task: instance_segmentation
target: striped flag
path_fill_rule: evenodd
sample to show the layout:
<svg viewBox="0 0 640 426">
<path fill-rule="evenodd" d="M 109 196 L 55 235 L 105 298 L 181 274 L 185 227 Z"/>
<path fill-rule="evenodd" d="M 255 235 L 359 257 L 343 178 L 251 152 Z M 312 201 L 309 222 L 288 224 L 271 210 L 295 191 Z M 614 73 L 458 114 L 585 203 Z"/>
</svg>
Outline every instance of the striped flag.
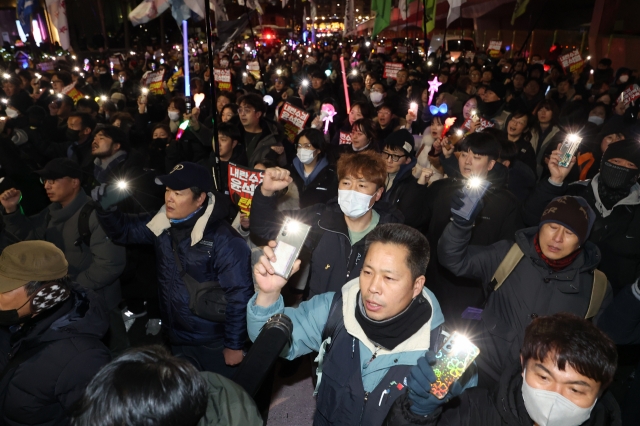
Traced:
<svg viewBox="0 0 640 426">
<path fill-rule="evenodd" d="M 46 0 L 46 5 L 53 25 L 57 30 L 59 37 L 61 47 L 65 50 L 68 50 L 70 46 L 68 23 L 66 9 L 66 0 Z"/>
</svg>

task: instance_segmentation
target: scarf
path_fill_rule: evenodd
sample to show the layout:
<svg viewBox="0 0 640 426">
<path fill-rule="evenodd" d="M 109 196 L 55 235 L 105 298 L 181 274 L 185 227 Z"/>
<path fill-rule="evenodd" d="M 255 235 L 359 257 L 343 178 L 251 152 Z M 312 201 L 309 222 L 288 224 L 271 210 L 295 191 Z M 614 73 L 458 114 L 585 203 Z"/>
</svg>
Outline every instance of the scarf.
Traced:
<svg viewBox="0 0 640 426">
<path fill-rule="evenodd" d="M 358 303 L 355 310 L 355 315 L 356 319 L 369 339 L 375 344 L 388 350 L 392 350 L 397 346 L 415 334 L 432 316 L 432 308 L 422 294 L 414 298 L 405 310 L 393 317 L 385 320 L 377 321 L 368 319 L 360 293 L 358 293 Z"/>
<path fill-rule="evenodd" d="M 561 259 L 555 260 L 550 259 L 544 255 L 539 244 L 538 235 L 537 233 L 534 237 L 534 246 L 536 251 L 539 256 L 554 272 L 558 272 L 564 269 L 570 265 L 576 258 L 581 252 L 580 248 L 567 256 Z"/>
</svg>

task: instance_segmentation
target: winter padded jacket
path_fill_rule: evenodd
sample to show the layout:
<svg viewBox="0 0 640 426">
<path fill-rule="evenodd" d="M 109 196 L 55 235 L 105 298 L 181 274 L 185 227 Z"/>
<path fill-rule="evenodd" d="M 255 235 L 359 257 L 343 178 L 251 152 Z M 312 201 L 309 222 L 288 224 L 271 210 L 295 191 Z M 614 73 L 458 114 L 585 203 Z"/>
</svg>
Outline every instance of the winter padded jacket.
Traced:
<svg viewBox="0 0 640 426">
<path fill-rule="evenodd" d="M 602 258 L 599 267 L 607 276 L 616 294 L 625 286 L 634 282 L 640 274 L 640 185 L 636 184 L 632 187 L 628 196 L 616 204 L 610 211 L 606 210 L 600 201 L 598 193 L 599 174 L 590 181 L 580 181 L 569 185 L 555 186 L 547 180 L 541 181 L 525 204 L 523 212 L 525 223 L 529 226 L 537 225 L 545 207 L 554 198 L 565 195 L 584 197 L 596 214 L 596 219 L 588 240 L 596 244 L 600 250 Z"/>
<path fill-rule="evenodd" d="M 74 286 L 70 298 L 53 308 L 25 322 L 20 329 L 10 334 L 6 328 L 0 332 L 0 371 L 5 370 L 10 358 L 16 360 L 0 379 L 0 424 L 4 426 L 60 426 L 69 424 L 69 417 L 91 379 L 102 367 L 110 362 L 110 353 L 100 340 L 105 334 L 109 326 L 107 309 L 103 300 L 93 292 Z"/>
<path fill-rule="evenodd" d="M 89 247 L 80 238 L 78 223 L 82 209 L 91 199 L 81 190 L 73 200 L 64 208 L 58 203 L 53 203 L 36 215 L 28 217 L 18 210 L 11 214 L 5 214 L 3 218 L 8 231 L 22 240 L 44 240 L 52 243 L 63 251 L 69 264 L 69 274 L 71 278 L 83 287 L 96 291 L 100 296 L 104 297 L 109 309 L 115 309 L 121 299 L 121 292 L 119 278 L 125 268 L 126 258 L 125 248 L 115 244 L 110 240 L 98 221 L 96 213 L 92 212 L 89 218 L 88 223 L 91 234 Z"/>
<path fill-rule="evenodd" d="M 588 242 L 582 246 L 582 251 L 569 266 L 558 272 L 551 270 L 536 252 L 533 240 L 538 231 L 537 227 L 520 230 L 515 235 L 515 240 L 524 255 L 497 291 L 493 291 L 492 279 L 498 267 L 514 243 L 505 239 L 487 247 L 469 245 L 472 234 L 472 226 L 462 226 L 452 221 L 446 228 L 438 245 L 438 256 L 441 264 L 457 276 L 474 278 L 480 281 L 485 292 L 490 295 L 482 314 L 478 344 L 483 355 L 477 358 L 478 366 L 496 381 L 500 378 L 501 372 L 511 364 L 517 361 L 524 338 L 525 329 L 535 317 L 551 315 L 565 311 L 585 318 L 590 303 L 593 284 L 593 273 L 601 259 L 599 249 L 592 243 Z M 595 318 L 596 322 L 606 307 L 611 303 L 612 297 L 611 285 L 607 285 L 607 290 L 599 311 Z"/>
<path fill-rule="evenodd" d="M 521 390 L 523 377 L 521 368 L 519 364 L 504 371 L 497 389 L 493 390 L 474 388 L 464 391 L 461 395 L 435 411 L 427 417 L 419 416 L 410 411 L 411 403 L 406 393 L 395 401 L 385 421 L 384 426 L 411 426 L 415 425 L 440 426 L 532 426 L 533 422 L 526 410 Z M 597 401 L 588 420 L 580 426 L 620 426 L 620 411 L 619 406 L 610 392 L 605 392 Z"/>
<path fill-rule="evenodd" d="M 268 240 L 274 240 L 282 225 L 286 216 L 311 226 L 311 230 L 305 242 L 304 248 L 312 253 L 311 258 L 311 271 L 309 281 L 310 297 L 330 291 L 339 291 L 345 283 L 354 278 L 359 276 L 364 258 L 365 237 L 352 246 L 349 236 L 349 231 L 345 220 L 336 198 L 325 204 L 318 204 L 299 210 L 277 211 L 277 196 L 267 197 L 263 196 L 259 185 L 254 194 L 254 198 L 252 202 L 251 233 Z M 390 223 L 403 223 L 403 216 L 398 210 L 386 203 L 378 202 L 372 208 L 380 215 L 379 224 Z"/>
<path fill-rule="evenodd" d="M 169 229 L 170 225 L 164 205 L 155 216 L 147 213 L 138 215 L 125 215 L 118 211 L 110 212 L 98 209 L 98 217 L 105 230 L 115 242 L 122 244 L 151 244 L 155 246 L 158 272 L 159 298 L 163 326 L 168 331 L 171 345 L 204 345 L 224 336 L 224 347 L 232 349 L 242 349 L 246 339 L 246 304 L 253 294 L 253 285 L 250 263 L 250 251 L 244 240 L 231 227 L 225 220 L 229 213 L 226 208 L 221 207 L 223 203 L 217 203 L 213 194 L 209 193 L 205 212 L 197 221 L 189 237 L 179 242 L 177 246 L 177 253 L 185 271 L 199 282 L 218 281 L 225 291 L 228 302 L 225 322 L 213 322 L 197 316 L 189 309 L 189 293 L 179 274 L 172 247 L 172 240 Z"/>
</svg>

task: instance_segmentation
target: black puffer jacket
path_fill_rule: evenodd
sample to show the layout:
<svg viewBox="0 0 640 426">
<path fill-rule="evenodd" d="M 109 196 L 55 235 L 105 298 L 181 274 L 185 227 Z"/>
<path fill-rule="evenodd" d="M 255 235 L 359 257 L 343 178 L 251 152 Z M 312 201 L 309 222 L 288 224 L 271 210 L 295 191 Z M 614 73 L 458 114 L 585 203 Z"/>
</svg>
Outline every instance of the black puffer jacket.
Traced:
<svg viewBox="0 0 640 426">
<path fill-rule="evenodd" d="M 521 389 L 523 380 L 521 367 L 517 365 L 502 374 L 499 387 L 493 391 L 477 388 L 472 388 L 426 417 L 418 416 L 410 411 L 411 404 L 407 393 L 395 401 L 385 421 L 385 426 L 408 426 L 412 425 L 443 426 L 529 426 L 534 425 L 525 407 Z M 620 426 L 620 410 L 617 403 L 610 392 L 605 392 L 597 401 L 588 420 L 580 426 Z"/>
<path fill-rule="evenodd" d="M 309 282 L 310 293 L 309 297 L 330 291 L 339 291 L 344 284 L 355 277 L 359 276 L 364 258 L 364 238 L 352 246 L 349 237 L 349 231 L 336 197 L 326 204 L 317 204 L 301 210 L 276 211 L 277 196 L 266 197 L 262 194 L 260 185 L 255 191 L 252 203 L 251 228 L 251 233 L 268 240 L 274 240 L 284 221 L 284 217 L 289 217 L 312 226 L 311 231 L 305 242 L 305 249 L 312 253 L 311 260 L 311 270 Z M 379 224 L 390 223 L 402 223 L 404 219 L 399 211 L 388 203 L 378 202 L 372 208 L 380 215 Z"/>
<path fill-rule="evenodd" d="M 69 425 L 69 417 L 74 405 L 81 397 L 86 387 L 96 373 L 111 360 L 109 352 L 100 340 L 108 330 L 108 314 L 103 301 L 94 293 L 74 286 L 71 297 L 60 305 L 25 322 L 21 329 L 11 334 L 4 329 L 0 336 L 0 370 L 4 370 L 9 362 L 9 357 L 18 361 L 24 354 L 28 355 L 24 361 L 8 370 L 0 380 L 0 424 L 8 426 L 20 426 Z"/>
<path fill-rule="evenodd" d="M 478 366 L 496 381 L 507 366 L 517 361 L 524 338 L 524 331 L 534 318 L 566 311 L 582 317 L 586 315 L 590 302 L 593 284 L 593 273 L 601 259 L 599 249 L 591 242 L 583 244 L 582 251 L 571 264 L 560 272 L 555 272 L 548 267 L 536 252 L 533 240 L 539 228 L 529 228 L 518 231 L 515 236 L 515 240 L 524 255 L 500 288 L 493 293 L 492 277 L 512 246 L 513 241 L 501 240 L 487 247 L 469 245 L 472 235 L 472 226 L 464 227 L 452 222 L 446 227 L 438 246 L 438 257 L 441 264 L 457 276 L 473 278 L 481 282 L 485 292 L 490 293 L 479 327 L 480 333 L 477 343 L 483 355 L 477 358 Z M 612 291 L 609 285 L 595 321 L 612 301 Z"/>
</svg>

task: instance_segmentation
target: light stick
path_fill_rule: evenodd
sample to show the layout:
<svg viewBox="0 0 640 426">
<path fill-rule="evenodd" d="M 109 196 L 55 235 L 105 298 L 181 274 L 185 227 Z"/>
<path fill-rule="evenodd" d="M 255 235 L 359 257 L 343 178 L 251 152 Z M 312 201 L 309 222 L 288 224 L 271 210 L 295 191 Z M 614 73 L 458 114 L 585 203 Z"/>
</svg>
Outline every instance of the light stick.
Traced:
<svg viewBox="0 0 640 426">
<path fill-rule="evenodd" d="M 324 130 L 324 134 L 327 134 L 329 126 L 329 123 L 333 122 L 333 117 L 338 113 L 335 111 L 335 107 L 331 104 L 323 104 L 321 108 L 321 120 L 325 123 Z"/>
<path fill-rule="evenodd" d="M 436 76 L 433 80 L 428 82 L 429 86 L 429 99 L 428 104 L 431 105 L 433 98 L 434 94 L 438 91 L 439 87 L 444 83 L 439 82 L 437 76 Z"/>
<path fill-rule="evenodd" d="M 194 95 L 195 107 L 198 108 L 204 99 L 205 97 L 206 96 L 202 93 L 197 93 L 199 94 Z"/>
<path fill-rule="evenodd" d="M 450 117 L 445 120 L 443 131 L 441 137 L 442 138 L 444 138 L 445 135 L 453 124 L 455 123 L 456 119 L 455 117 Z"/>
<path fill-rule="evenodd" d="M 183 40 L 184 62 L 184 75 L 185 93 L 185 97 L 190 97 L 191 93 L 190 92 L 190 75 L 188 47 L 188 25 L 186 20 L 182 20 L 183 36 Z"/>
<path fill-rule="evenodd" d="M 340 56 L 340 60 L 342 72 L 343 85 L 344 87 L 345 97 L 347 109 L 347 113 L 350 113 L 350 104 L 348 90 L 346 74 L 345 70 L 344 57 Z"/>
</svg>

